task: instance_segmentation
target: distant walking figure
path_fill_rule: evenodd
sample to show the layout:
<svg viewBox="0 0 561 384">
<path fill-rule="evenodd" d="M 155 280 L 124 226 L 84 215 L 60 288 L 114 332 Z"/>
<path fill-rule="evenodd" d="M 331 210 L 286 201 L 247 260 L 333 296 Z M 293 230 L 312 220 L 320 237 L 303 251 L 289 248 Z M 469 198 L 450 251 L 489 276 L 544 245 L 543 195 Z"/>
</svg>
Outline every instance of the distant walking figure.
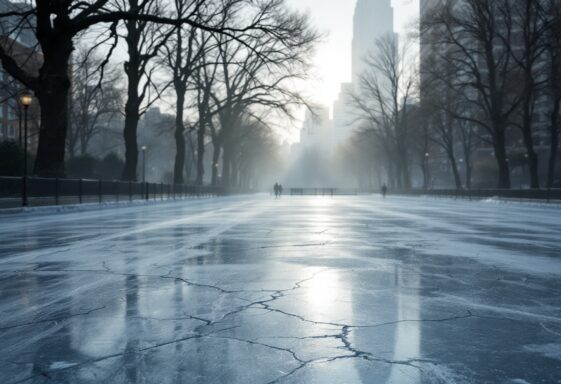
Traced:
<svg viewBox="0 0 561 384">
<path fill-rule="evenodd" d="M 276 198 L 280 197 L 279 196 L 280 189 L 280 185 L 277 183 L 275 183 L 274 188 L 275 199 Z"/>
<path fill-rule="evenodd" d="M 385 199 L 388 191 L 388 187 L 384 184 L 381 189 L 381 192 L 384 199 Z"/>
<path fill-rule="evenodd" d="M 279 197 L 282 197 L 283 192 L 283 188 L 282 184 L 279 184 L 279 188 L 278 186 L 279 192 Z"/>
</svg>

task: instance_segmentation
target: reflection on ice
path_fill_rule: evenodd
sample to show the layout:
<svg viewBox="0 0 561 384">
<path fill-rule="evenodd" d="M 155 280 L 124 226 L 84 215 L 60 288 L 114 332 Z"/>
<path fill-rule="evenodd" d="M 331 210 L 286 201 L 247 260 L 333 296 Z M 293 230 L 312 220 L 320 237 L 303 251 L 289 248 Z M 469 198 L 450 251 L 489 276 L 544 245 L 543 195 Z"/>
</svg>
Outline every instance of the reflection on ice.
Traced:
<svg viewBox="0 0 561 384">
<path fill-rule="evenodd" d="M 314 275 L 314 277 L 306 283 L 305 288 L 307 295 L 306 306 L 314 318 L 332 318 L 334 314 L 333 310 L 341 311 L 346 309 L 340 307 L 349 301 L 345 291 L 340 283 L 337 270 L 324 270 Z"/>
<path fill-rule="evenodd" d="M 422 303 L 418 293 L 421 288 L 421 281 L 419 272 L 409 271 L 406 273 L 399 265 L 396 269 L 398 288 L 396 293 L 397 299 L 397 313 L 395 337 L 395 341 L 393 349 L 393 361 L 403 362 L 420 359 L 421 326 L 421 322 L 416 320 L 421 319 L 420 307 Z M 404 383 L 413 384 L 420 383 L 420 371 L 415 368 L 393 365 L 388 384 L 399 383 Z"/>
<path fill-rule="evenodd" d="M 553 256 L 543 263 L 545 252 L 561 254 L 559 213 L 537 208 L 490 207 L 476 203 L 391 198 L 385 201 L 369 197 L 343 198 L 288 198 L 274 201 L 253 196 L 176 203 L 83 214 L 37 217 L 34 221 L 15 218 L 6 226 L 0 225 L 0 339 L 0 383 L 64 383 L 253 384 L 272 383 L 371 384 L 442 384 L 450 382 L 557 382 L 560 378 L 557 352 L 561 302 L 558 291 L 561 262 Z M 548 225 L 548 232 L 521 231 L 502 212 L 512 210 L 514 218 L 529 213 Z M 477 232 L 489 237 L 502 232 L 501 242 L 474 243 L 471 236 Z M 459 219 L 456 204 L 462 204 L 464 213 Z M 506 266 L 495 261 L 519 260 Z M 531 260 L 532 268 L 520 271 Z"/>
</svg>

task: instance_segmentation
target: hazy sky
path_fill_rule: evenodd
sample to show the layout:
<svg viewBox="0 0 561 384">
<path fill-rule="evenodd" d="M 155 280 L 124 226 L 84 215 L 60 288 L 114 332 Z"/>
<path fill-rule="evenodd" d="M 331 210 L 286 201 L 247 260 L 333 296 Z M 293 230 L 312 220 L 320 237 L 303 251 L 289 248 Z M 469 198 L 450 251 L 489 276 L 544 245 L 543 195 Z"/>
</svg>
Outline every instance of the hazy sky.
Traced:
<svg viewBox="0 0 561 384">
<path fill-rule="evenodd" d="M 351 48 L 353 24 L 353 16 L 356 0 L 287 0 L 294 8 L 309 12 L 313 23 L 319 31 L 328 34 L 318 49 L 314 61 L 316 69 L 317 79 L 309 84 L 309 93 L 315 102 L 330 106 L 337 97 L 341 83 L 349 81 L 351 77 Z M 419 0 L 392 0 L 395 16 L 395 24 L 397 33 L 404 30 L 406 25 L 418 17 Z"/>
</svg>

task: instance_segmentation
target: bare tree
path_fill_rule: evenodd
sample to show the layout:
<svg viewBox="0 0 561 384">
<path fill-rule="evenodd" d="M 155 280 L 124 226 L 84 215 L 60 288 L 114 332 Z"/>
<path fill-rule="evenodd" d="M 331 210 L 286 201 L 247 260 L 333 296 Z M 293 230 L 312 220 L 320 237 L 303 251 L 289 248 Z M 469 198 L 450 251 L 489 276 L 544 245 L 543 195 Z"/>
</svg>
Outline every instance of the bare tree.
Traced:
<svg viewBox="0 0 561 384">
<path fill-rule="evenodd" d="M 452 97 L 467 107 L 459 109 L 462 113 L 450 111 L 454 117 L 476 124 L 486 132 L 486 140 L 494 147 L 494 154 L 498 167 L 498 188 L 511 188 L 511 182 L 507 151 L 507 133 L 512 124 L 521 101 L 518 85 L 520 77 L 519 67 L 515 64 L 512 53 L 514 29 L 512 15 L 509 11 L 509 0 L 486 1 L 474 0 L 458 2 L 447 0 L 443 4 L 430 12 L 431 16 L 421 27 L 423 33 L 427 33 L 430 38 L 428 45 L 438 52 L 438 57 L 454 74 L 449 82 L 448 70 L 444 75 L 433 71 L 433 76 L 442 80 L 450 90 Z M 434 29 L 438 33 L 429 33 Z"/>
<path fill-rule="evenodd" d="M 548 129 L 550 138 L 550 147 L 548 163 L 547 186 L 549 188 L 553 187 L 555 180 L 559 143 L 559 137 L 561 133 L 560 115 L 561 109 L 561 8 L 558 0 L 547 0 L 545 16 L 547 21 L 547 29 L 545 35 L 545 43 L 547 63 L 546 62 L 547 74 L 547 85 L 545 91 L 550 104 L 549 123 Z"/>
<path fill-rule="evenodd" d="M 274 175 L 274 171 L 278 164 L 278 160 L 276 155 L 278 152 L 278 145 L 271 128 L 254 119 L 244 119 L 238 130 L 235 132 L 236 150 L 232 160 L 236 167 L 239 171 L 238 178 L 232 185 L 243 190 L 248 190 L 257 188 L 262 180 L 269 175 Z"/>
<path fill-rule="evenodd" d="M 204 165 L 204 159 L 206 144 L 206 138 L 210 130 L 212 141 L 215 145 L 215 150 L 213 155 L 212 170 L 212 185 L 216 185 L 218 177 L 217 173 L 218 167 L 218 159 L 220 152 L 220 145 L 216 143 L 217 139 L 217 134 L 213 121 L 216 111 L 212 105 L 211 93 L 214 85 L 218 64 L 209 63 L 209 51 L 200 57 L 200 63 L 195 73 L 195 82 L 197 90 L 196 103 L 198 115 L 197 132 L 197 168 L 196 184 L 202 186 L 205 172 Z"/>
<path fill-rule="evenodd" d="M 145 5 L 152 0 L 140 0 L 132 2 L 131 6 L 124 9 L 120 0 L 88 0 L 84 1 L 38 1 L 31 5 L 23 5 L 0 13 L 0 24 L 5 25 L 7 20 L 14 25 L 13 30 L 18 31 L 24 28 L 30 29 L 38 44 L 38 50 L 43 60 L 38 74 L 29 71 L 18 61 L 17 52 L 11 43 L 10 34 L 4 34 L 0 42 L 0 60 L 7 72 L 35 93 L 41 108 L 41 129 L 37 158 L 35 162 L 35 173 L 45 176 L 63 176 L 65 147 L 68 125 L 68 106 L 70 86 L 69 65 L 74 46 L 76 36 L 95 26 L 112 25 L 121 21 L 141 21 L 178 26 L 184 24 L 218 34 L 225 34 L 240 40 L 251 31 L 257 31 L 275 36 L 282 41 L 294 32 L 290 29 L 271 22 L 278 14 L 271 12 L 270 4 L 248 0 L 226 0 L 222 2 L 243 4 L 245 8 L 235 25 L 216 24 L 213 20 L 206 24 L 201 24 L 194 19 L 190 13 L 183 17 L 173 14 L 152 14 Z M 128 160 L 125 176 L 133 179 L 134 160 Z M 134 158 L 134 149 L 129 140 L 130 158 Z M 196 4 L 212 0 L 192 0 Z M 284 4 L 284 0 L 273 0 L 274 3 Z"/>
<path fill-rule="evenodd" d="M 443 86 L 437 79 L 432 79 L 426 83 L 430 84 L 430 89 L 423 92 L 423 112 L 427 125 L 427 138 L 438 146 L 445 152 L 453 174 L 456 188 L 461 190 L 462 184 L 456 153 L 459 133 L 459 120 L 454 118 L 453 114 L 450 112 L 455 106 L 447 87 Z"/>
<path fill-rule="evenodd" d="M 230 186 L 231 180 L 236 180 L 238 170 L 233 161 L 236 145 L 233 132 L 240 127 L 242 117 L 247 115 L 259 118 L 255 112 L 256 106 L 268 109 L 270 116 L 274 110 L 292 119 L 293 107 L 307 104 L 294 86 L 295 81 L 306 79 L 307 74 L 308 58 L 319 36 L 309 26 L 307 17 L 287 10 L 282 2 L 277 0 L 267 0 L 271 21 L 279 29 L 287 32 L 286 36 L 277 36 L 262 32 L 252 32 L 251 39 L 241 42 L 224 37 L 218 43 L 218 58 L 219 68 L 211 95 L 216 109 L 219 125 L 213 135 L 216 155 L 222 148 L 222 181 L 225 186 Z"/>
<path fill-rule="evenodd" d="M 127 77 L 127 99 L 125 105 L 124 138 L 125 142 L 125 162 L 122 179 L 135 181 L 137 177 L 138 157 L 137 129 L 140 118 L 152 104 L 158 100 L 162 91 L 167 85 L 158 84 L 156 79 L 158 68 L 157 62 L 155 59 L 174 31 L 171 27 L 164 28 L 149 21 L 138 19 L 124 20 L 124 28 L 126 33 L 124 37 L 128 54 L 128 59 L 124 64 L 124 71 Z M 127 4 L 131 12 L 139 13 L 143 12 L 161 16 L 162 12 L 159 8 L 159 4 L 154 0 L 129 0 Z"/>
<path fill-rule="evenodd" d="M 367 59 L 367 70 L 359 77 L 359 89 L 351 95 L 351 103 L 357 120 L 368 126 L 383 144 L 387 165 L 390 175 L 390 180 L 395 187 L 409 189 L 411 185 L 410 175 L 409 128 L 409 105 L 414 100 L 417 75 L 413 67 L 413 63 L 409 44 L 400 45 L 396 36 L 391 34 L 377 40 L 373 51 Z"/>
<path fill-rule="evenodd" d="M 534 123 L 536 104 L 540 97 L 547 77 L 542 75 L 543 71 L 540 70 L 545 49 L 544 39 L 548 24 L 545 21 L 544 14 L 546 10 L 542 1 L 530 0 L 511 0 L 501 4 L 505 8 L 501 14 L 510 14 L 513 21 L 513 41 L 506 41 L 505 44 L 512 44 L 511 52 L 514 60 L 521 70 L 522 85 L 520 89 L 521 95 L 520 115 L 516 122 L 520 128 L 526 148 L 530 178 L 531 188 L 540 188 L 538 161 L 538 157 L 535 149 L 534 138 L 536 132 Z"/>
<path fill-rule="evenodd" d="M 166 64 L 172 75 L 172 82 L 176 97 L 176 127 L 174 136 L 176 144 L 176 154 L 174 166 L 174 184 L 183 184 L 183 172 L 185 168 L 186 150 L 184 117 L 186 105 L 186 99 L 189 86 L 195 82 L 194 76 L 200 66 L 205 66 L 204 58 L 212 47 L 210 42 L 212 35 L 190 26 L 185 26 L 175 29 L 169 43 L 164 46 L 166 55 Z M 206 23 L 213 18 L 224 17 L 225 21 L 230 16 L 228 8 L 224 9 L 201 2 L 193 9 L 189 9 L 192 4 L 192 0 L 175 0 L 174 3 L 177 14 L 182 16 L 189 12 L 195 13 L 199 23 Z M 228 7 L 229 3 L 224 5 Z"/>
<path fill-rule="evenodd" d="M 77 51 L 73 58 L 71 123 L 67 138 L 67 151 L 70 156 L 75 156 L 78 147 L 82 155 L 87 153 L 90 140 L 103 129 L 103 123 L 110 120 L 118 114 L 121 109 L 121 93 L 117 86 L 118 80 L 118 75 L 115 68 L 106 68 L 103 75 L 100 70 L 104 57 L 82 45 Z"/>
</svg>

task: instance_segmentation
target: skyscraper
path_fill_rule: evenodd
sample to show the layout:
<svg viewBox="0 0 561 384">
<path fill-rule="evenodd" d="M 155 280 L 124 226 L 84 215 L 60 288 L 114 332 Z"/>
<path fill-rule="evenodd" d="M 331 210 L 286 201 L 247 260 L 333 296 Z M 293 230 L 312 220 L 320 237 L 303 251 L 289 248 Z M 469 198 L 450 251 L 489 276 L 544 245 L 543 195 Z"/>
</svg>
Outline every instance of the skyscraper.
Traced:
<svg viewBox="0 0 561 384">
<path fill-rule="evenodd" d="M 391 0 L 358 0 L 355 9 L 353 28 L 352 57 L 352 82 L 356 83 L 360 75 L 364 70 L 366 66 L 364 61 L 370 52 L 374 49 L 376 40 L 381 37 L 394 32 L 394 13 L 391 4 Z"/>
<path fill-rule="evenodd" d="M 353 113 L 349 94 L 358 88 L 359 78 L 367 67 L 365 60 L 370 53 L 375 49 L 376 40 L 388 34 L 394 33 L 394 18 L 391 0 L 358 0 L 356 4 L 353 25 L 352 58 L 352 82 L 342 84 L 339 96 L 333 107 L 334 143 L 338 145 L 346 141 L 351 135 L 356 126 L 354 122 L 356 118 Z"/>
</svg>

